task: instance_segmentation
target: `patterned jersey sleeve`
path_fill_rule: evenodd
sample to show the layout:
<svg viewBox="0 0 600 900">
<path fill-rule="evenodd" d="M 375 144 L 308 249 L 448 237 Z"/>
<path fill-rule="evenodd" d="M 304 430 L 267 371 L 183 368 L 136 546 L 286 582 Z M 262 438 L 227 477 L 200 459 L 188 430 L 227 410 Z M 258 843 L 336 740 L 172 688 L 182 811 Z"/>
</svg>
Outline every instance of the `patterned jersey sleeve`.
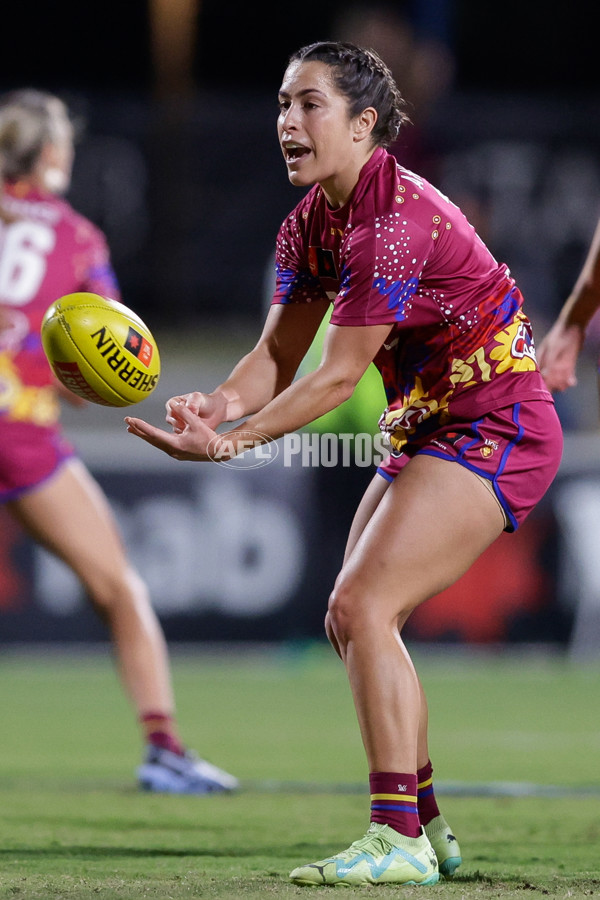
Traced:
<svg viewBox="0 0 600 900">
<path fill-rule="evenodd" d="M 317 273 L 311 271 L 310 252 L 307 256 L 306 242 L 302 226 L 302 217 L 297 207 L 282 223 L 277 237 L 275 258 L 276 274 L 276 284 L 272 304 L 304 303 L 325 298 L 326 294 Z"/>
<path fill-rule="evenodd" d="M 403 319 L 410 308 L 421 278 L 431 247 L 431 237 L 418 223 L 404 219 L 398 213 L 387 217 L 380 216 L 375 221 L 375 226 L 363 222 L 351 230 L 342 248 L 341 261 L 341 284 L 332 320 L 337 325 L 372 325 L 399 322 Z"/>
</svg>

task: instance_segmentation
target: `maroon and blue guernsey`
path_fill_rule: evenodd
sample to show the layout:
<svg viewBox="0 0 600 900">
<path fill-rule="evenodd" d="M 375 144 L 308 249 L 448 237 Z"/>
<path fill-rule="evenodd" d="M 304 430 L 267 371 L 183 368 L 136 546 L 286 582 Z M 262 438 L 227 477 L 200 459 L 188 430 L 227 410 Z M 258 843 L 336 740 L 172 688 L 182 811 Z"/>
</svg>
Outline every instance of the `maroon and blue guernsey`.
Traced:
<svg viewBox="0 0 600 900">
<path fill-rule="evenodd" d="M 74 211 L 66 201 L 48 193 L 34 190 L 21 183 L 3 185 L 0 202 L 4 213 L 0 226 L 0 502 L 18 497 L 54 474 L 64 460 L 75 452 L 62 433 L 59 421 L 60 410 L 55 379 L 42 347 L 40 333 L 43 315 L 52 302 L 69 293 L 87 291 L 101 294 L 119 300 L 120 296 L 104 236 L 92 223 Z"/>
<path fill-rule="evenodd" d="M 396 451 L 453 419 L 477 419 L 488 412 L 523 400 L 552 400 L 537 366 L 530 323 L 522 309 L 523 299 L 506 265 L 498 263 L 457 206 L 423 178 L 402 167 L 390 153 L 379 147 L 364 167 L 350 201 L 341 209 L 331 209 L 319 185 L 314 186 L 283 222 L 278 235 L 276 253 L 277 283 L 273 303 L 300 303 L 328 297 L 333 303 L 331 323 L 340 326 L 392 325 L 392 330 L 374 360 L 383 378 L 388 405 L 379 421 Z"/>
<path fill-rule="evenodd" d="M 44 426 L 57 420 L 59 412 L 54 393 L 55 380 L 41 345 L 40 328 L 43 315 L 50 304 L 65 294 L 82 291 L 98 293 L 119 300 L 120 296 L 104 236 L 91 222 L 76 212 L 66 201 L 51 194 L 23 187 L 19 183 L 5 186 L 1 205 L 12 221 L 0 226 L 0 301 L 4 329 L 0 334 L 0 416 L 12 421 L 30 421 Z"/>
</svg>

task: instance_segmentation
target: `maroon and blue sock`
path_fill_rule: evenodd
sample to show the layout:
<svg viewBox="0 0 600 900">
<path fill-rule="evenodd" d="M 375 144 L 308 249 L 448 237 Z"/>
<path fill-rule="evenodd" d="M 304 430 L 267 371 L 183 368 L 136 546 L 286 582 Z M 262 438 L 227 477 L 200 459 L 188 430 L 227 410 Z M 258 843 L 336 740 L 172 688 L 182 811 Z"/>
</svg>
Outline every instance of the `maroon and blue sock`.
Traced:
<svg viewBox="0 0 600 900">
<path fill-rule="evenodd" d="M 371 800 L 371 822 L 386 824 L 401 834 L 412 837 L 418 837 L 421 832 L 417 804 L 417 776 L 412 774 L 376 772 L 369 775 Z"/>
<path fill-rule="evenodd" d="M 425 766 L 417 770 L 417 778 L 418 782 L 417 791 L 417 801 L 419 817 L 420 821 L 423 826 L 427 825 L 431 820 L 440 815 L 440 811 L 437 804 L 434 791 L 432 775 L 433 771 L 431 761 L 428 760 Z"/>
<path fill-rule="evenodd" d="M 140 722 L 143 728 L 146 742 L 160 748 L 180 755 L 184 755 L 185 749 L 178 737 L 175 725 L 172 716 L 166 714 L 154 712 L 149 712 L 140 716 Z"/>
</svg>

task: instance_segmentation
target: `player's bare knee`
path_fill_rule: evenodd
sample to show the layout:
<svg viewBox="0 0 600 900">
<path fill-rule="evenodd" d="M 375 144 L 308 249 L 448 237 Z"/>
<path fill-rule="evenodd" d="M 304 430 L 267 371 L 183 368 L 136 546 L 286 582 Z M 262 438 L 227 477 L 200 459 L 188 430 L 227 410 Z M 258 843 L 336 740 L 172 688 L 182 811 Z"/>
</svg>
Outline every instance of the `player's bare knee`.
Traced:
<svg viewBox="0 0 600 900">
<path fill-rule="evenodd" d="M 324 623 L 325 627 L 325 632 L 328 639 L 331 645 L 335 651 L 338 656 L 343 659 L 342 651 L 336 637 L 330 617 L 328 612 L 327 612 Z"/>
<path fill-rule="evenodd" d="M 328 624 L 337 645 L 343 647 L 364 629 L 365 622 L 364 605 L 362 599 L 348 582 L 340 581 L 335 586 L 330 596 L 328 606 Z"/>
<path fill-rule="evenodd" d="M 87 592 L 94 607 L 100 616 L 104 619 L 111 619 L 116 613 L 127 610 L 134 611 L 149 603 L 148 593 L 145 585 L 137 573 L 128 569 L 117 569 L 109 572 L 105 571 L 87 578 L 86 583 Z"/>
</svg>

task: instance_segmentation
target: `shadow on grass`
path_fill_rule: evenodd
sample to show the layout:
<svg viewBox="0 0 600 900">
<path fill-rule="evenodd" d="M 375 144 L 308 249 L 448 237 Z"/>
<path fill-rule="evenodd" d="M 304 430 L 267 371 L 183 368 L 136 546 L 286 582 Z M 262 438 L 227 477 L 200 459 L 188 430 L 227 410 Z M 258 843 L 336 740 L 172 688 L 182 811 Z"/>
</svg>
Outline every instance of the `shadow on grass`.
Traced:
<svg viewBox="0 0 600 900">
<path fill-rule="evenodd" d="M 285 850 L 269 846 L 262 848 L 253 847 L 247 850 L 236 848 L 205 849 L 191 848 L 168 849 L 108 846 L 78 846 L 62 845 L 39 848 L 8 848 L 0 849 L 0 859 L 4 862 L 9 859 L 50 859 L 73 858 L 89 859 L 116 858 L 225 858 L 264 857 L 268 858 L 279 857 L 284 859 L 296 857 L 297 853 L 292 848 Z M 312 854 L 327 853 L 331 848 L 325 851 L 312 848 Z"/>
</svg>

